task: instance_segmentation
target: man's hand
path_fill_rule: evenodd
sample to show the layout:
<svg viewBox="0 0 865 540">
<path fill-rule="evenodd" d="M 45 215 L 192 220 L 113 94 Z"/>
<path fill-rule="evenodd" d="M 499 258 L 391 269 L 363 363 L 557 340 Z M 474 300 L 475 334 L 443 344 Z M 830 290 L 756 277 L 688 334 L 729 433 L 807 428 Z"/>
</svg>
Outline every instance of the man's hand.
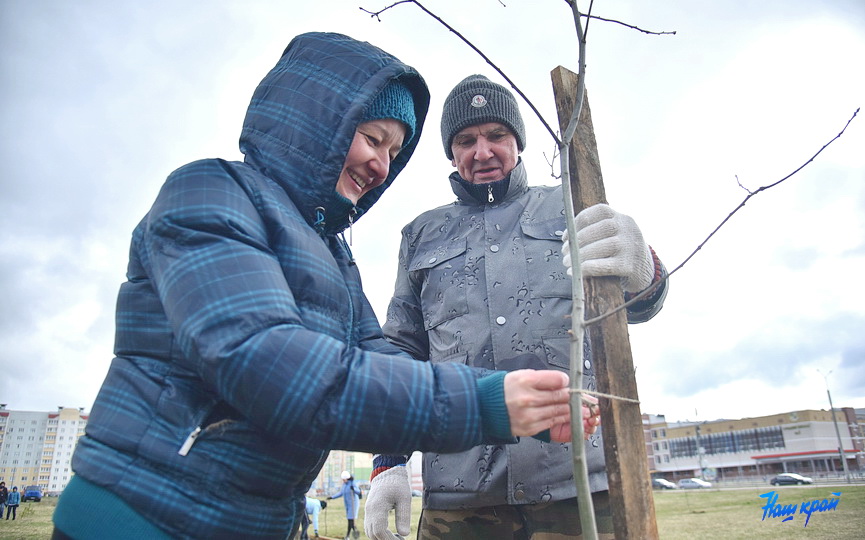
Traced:
<svg viewBox="0 0 865 540">
<path fill-rule="evenodd" d="M 625 291 L 633 293 L 641 291 L 650 285 L 654 277 L 654 262 L 649 247 L 644 240 L 641 231 L 633 219 L 617 212 L 606 204 L 597 204 L 583 210 L 576 216 L 574 221 L 577 234 L 581 272 L 584 277 L 595 276 L 617 276 L 621 278 L 622 287 Z M 563 237 L 563 262 L 570 276 L 572 265 L 567 230 Z"/>
<path fill-rule="evenodd" d="M 601 421 L 600 416 L 600 411 L 597 398 L 587 394 L 582 394 L 582 414 L 584 434 L 586 441 L 597 431 L 597 427 L 599 426 Z"/>
<path fill-rule="evenodd" d="M 583 394 L 582 400 L 582 417 L 583 423 L 584 439 L 588 440 L 596 431 L 601 422 L 597 398 L 589 395 Z M 558 424 L 550 428 L 550 437 L 552 441 L 559 442 L 570 442 L 572 437 L 571 425 L 569 424 Z"/>
<path fill-rule="evenodd" d="M 511 424 L 512 436 L 531 436 L 550 428 L 551 440 L 558 442 L 570 442 L 570 422 L 568 376 L 561 372 L 553 370 L 519 370 L 510 372 L 505 376 L 504 383 L 505 400 Z"/>
<path fill-rule="evenodd" d="M 365 505 L 364 529 L 367 536 L 373 540 L 400 540 L 401 537 L 396 535 L 388 529 L 388 518 L 391 509 L 395 510 L 395 523 L 397 531 L 403 537 L 410 535 L 411 508 L 411 489 L 408 479 L 407 466 L 395 466 L 375 476 L 371 482 Z"/>
</svg>

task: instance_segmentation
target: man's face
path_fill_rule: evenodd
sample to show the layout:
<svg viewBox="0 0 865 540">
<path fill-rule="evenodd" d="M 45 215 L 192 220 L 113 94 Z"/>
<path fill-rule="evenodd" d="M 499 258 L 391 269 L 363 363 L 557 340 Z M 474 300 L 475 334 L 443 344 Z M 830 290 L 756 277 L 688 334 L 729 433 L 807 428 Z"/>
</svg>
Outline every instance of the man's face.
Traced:
<svg viewBox="0 0 865 540">
<path fill-rule="evenodd" d="M 463 179 L 474 184 L 483 184 L 504 179 L 516 165 L 519 153 L 516 139 L 514 135 L 505 125 L 498 123 L 486 123 L 468 127 L 460 131 L 453 139 L 451 147 L 454 156 L 452 163 Z"/>
</svg>

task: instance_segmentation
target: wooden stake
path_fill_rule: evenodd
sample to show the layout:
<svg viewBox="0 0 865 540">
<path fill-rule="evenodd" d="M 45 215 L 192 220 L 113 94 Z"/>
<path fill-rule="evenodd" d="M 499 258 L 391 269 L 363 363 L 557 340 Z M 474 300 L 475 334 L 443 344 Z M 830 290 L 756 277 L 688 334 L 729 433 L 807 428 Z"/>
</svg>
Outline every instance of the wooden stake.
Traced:
<svg viewBox="0 0 865 540">
<path fill-rule="evenodd" d="M 611 506 L 616 539 L 657 539 L 658 534 L 639 404 L 615 399 L 600 398 L 600 406 L 603 438 Z M 599 391 L 636 400 L 638 395 L 627 327 L 626 314 L 623 310 L 589 327 L 588 332 Z M 588 101 L 586 94 L 575 137 L 568 148 L 574 213 L 594 204 L 607 203 Z M 618 277 L 585 278 L 585 317 L 590 319 L 605 313 L 623 303 L 623 294 Z M 551 74 L 561 133 L 565 132 L 571 113 L 574 109 L 578 75 L 559 65 Z"/>
</svg>

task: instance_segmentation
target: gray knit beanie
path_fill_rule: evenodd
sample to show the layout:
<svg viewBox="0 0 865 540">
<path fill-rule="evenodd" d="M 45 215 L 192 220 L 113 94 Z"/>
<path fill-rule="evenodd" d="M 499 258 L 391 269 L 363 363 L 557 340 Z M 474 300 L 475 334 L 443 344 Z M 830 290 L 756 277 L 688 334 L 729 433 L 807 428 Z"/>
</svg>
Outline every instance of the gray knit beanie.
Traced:
<svg viewBox="0 0 865 540">
<path fill-rule="evenodd" d="M 519 152 L 525 148 L 525 127 L 516 101 L 512 93 L 505 87 L 491 81 L 483 75 L 470 75 L 455 86 L 444 102 L 441 125 L 442 140 L 447 158 L 453 159 L 451 144 L 455 135 L 467 127 L 490 122 L 500 123 L 508 127 L 515 136 Z"/>
</svg>

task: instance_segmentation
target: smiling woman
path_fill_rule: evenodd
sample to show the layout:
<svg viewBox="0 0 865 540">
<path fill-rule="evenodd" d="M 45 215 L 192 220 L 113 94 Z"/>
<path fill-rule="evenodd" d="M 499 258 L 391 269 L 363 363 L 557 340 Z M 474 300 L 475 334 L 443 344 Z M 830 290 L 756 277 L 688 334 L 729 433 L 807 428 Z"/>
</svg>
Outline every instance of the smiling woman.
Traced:
<svg viewBox="0 0 865 540">
<path fill-rule="evenodd" d="M 340 175 L 336 188 L 337 192 L 355 204 L 368 192 L 382 184 L 388 175 L 390 163 L 397 155 L 401 148 L 406 131 L 406 124 L 390 118 L 383 118 L 362 123 L 357 129 L 347 156 L 344 168 Z"/>
<path fill-rule="evenodd" d="M 355 205 L 367 193 L 381 185 L 388 176 L 390 164 L 397 156 L 405 143 L 413 139 L 416 131 L 416 118 L 412 96 L 408 88 L 397 80 L 393 80 L 384 87 L 367 108 L 355 133 L 336 187 L 337 192 Z"/>
<path fill-rule="evenodd" d="M 296 528 L 305 508 L 305 495 L 331 449 L 452 452 L 480 444 L 505 444 L 570 420 L 556 411 L 567 404 L 567 376 L 549 372 L 492 373 L 457 364 L 435 366 L 413 360 L 385 340 L 361 285 L 360 274 L 343 233 L 355 220 L 365 215 L 404 168 L 416 147 L 430 100 L 425 82 L 415 70 L 375 46 L 340 34 L 314 32 L 295 37 L 252 95 L 239 141 L 244 160 L 200 159 L 171 172 L 151 208 L 133 232 L 127 274 L 117 301 L 115 354 L 71 463 L 75 474 L 62 495 L 54 516 L 58 538 L 262 538 L 283 539 Z M 225 486 L 236 487 L 226 498 Z"/>
</svg>

